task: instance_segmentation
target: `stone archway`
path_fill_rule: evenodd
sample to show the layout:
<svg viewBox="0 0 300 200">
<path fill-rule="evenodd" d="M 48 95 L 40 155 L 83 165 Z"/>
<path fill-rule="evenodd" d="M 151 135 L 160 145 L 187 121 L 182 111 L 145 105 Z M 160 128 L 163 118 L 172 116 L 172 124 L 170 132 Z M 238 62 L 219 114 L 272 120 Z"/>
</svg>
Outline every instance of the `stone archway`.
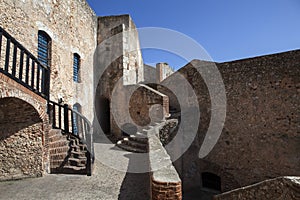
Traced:
<svg viewBox="0 0 300 200">
<path fill-rule="evenodd" d="M 6 97 L 4 98 L 0 98 L 0 170 L 0 180 L 7 180 L 42 176 L 43 170 L 43 136 L 44 132 L 43 127 L 43 121 L 39 113 L 32 105 L 25 101 L 15 97 Z"/>
</svg>

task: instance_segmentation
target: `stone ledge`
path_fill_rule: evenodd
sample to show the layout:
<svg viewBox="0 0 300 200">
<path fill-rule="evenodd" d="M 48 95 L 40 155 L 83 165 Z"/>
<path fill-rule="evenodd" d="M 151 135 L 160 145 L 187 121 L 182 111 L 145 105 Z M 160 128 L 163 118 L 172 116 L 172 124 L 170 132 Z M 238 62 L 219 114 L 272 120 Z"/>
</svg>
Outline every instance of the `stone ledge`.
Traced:
<svg viewBox="0 0 300 200">
<path fill-rule="evenodd" d="M 171 199 L 177 200 L 182 199 L 181 180 L 178 174 L 173 165 L 170 157 L 167 152 L 162 145 L 158 137 L 159 130 L 168 122 L 163 122 L 151 128 L 148 132 L 149 151 L 150 169 L 152 173 L 151 182 L 152 198 L 153 200 L 160 199 Z"/>
<path fill-rule="evenodd" d="M 295 199 L 300 196 L 300 177 L 295 177 L 288 176 L 284 177 L 280 177 L 273 179 L 268 180 L 261 182 L 248 186 L 237 189 L 218 195 L 214 197 L 214 200 L 226 200 L 237 199 L 237 198 L 242 200 L 255 199 L 276 199 L 280 200 L 291 199 Z"/>
</svg>

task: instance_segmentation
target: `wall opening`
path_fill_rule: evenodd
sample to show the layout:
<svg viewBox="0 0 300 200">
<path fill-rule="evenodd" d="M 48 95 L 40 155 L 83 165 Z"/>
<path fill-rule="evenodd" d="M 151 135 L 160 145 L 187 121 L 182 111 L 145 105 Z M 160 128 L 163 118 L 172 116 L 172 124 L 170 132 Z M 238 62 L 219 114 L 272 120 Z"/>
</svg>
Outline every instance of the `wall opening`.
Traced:
<svg viewBox="0 0 300 200">
<path fill-rule="evenodd" d="M 98 107 L 97 111 L 98 109 L 97 115 L 101 128 L 105 134 L 109 134 L 110 132 L 110 104 L 109 99 L 103 96 L 102 96 L 99 98 Z"/>
<path fill-rule="evenodd" d="M 221 191 L 221 178 L 217 175 L 212 173 L 206 172 L 205 172 L 201 174 L 202 178 L 202 187 L 205 188 L 206 188 L 214 190 Z"/>
<path fill-rule="evenodd" d="M 80 56 L 76 53 L 74 53 L 73 56 L 73 81 L 77 83 L 80 83 L 81 82 L 80 71 Z"/>
<path fill-rule="evenodd" d="M 43 64 L 48 67 L 50 67 L 51 63 L 51 39 L 49 35 L 46 32 L 42 31 L 38 31 L 38 60 Z"/>
<path fill-rule="evenodd" d="M 38 112 L 32 105 L 18 98 L 9 98 L 0 98 L 0 147 L 1 145 L 0 154 L 0 180 L 7 180 L 42 176 L 43 168 L 42 158 L 43 156 L 43 124 Z"/>
</svg>

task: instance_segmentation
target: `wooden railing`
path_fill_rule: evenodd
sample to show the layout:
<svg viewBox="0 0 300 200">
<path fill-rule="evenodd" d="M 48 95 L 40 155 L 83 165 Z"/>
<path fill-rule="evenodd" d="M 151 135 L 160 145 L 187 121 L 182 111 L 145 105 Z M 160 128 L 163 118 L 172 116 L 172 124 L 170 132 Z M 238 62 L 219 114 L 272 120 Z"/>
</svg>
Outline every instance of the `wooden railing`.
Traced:
<svg viewBox="0 0 300 200">
<path fill-rule="evenodd" d="M 44 65 L 32 54 L 14 38 L 2 28 L 0 26 L 0 73 L 4 73 L 4 74 L 35 93 L 46 99 L 48 103 L 48 112 L 53 128 L 60 129 L 67 134 L 71 134 L 79 139 L 87 145 L 87 174 L 91 176 L 92 170 L 92 165 L 94 161 L 94 151 L 92 133 L 93 131 L 90 122 L 80 113 L 68 107 L 68 105 L 62 105 L 52 101 L 51 102 L 49 97 L 50 74 L 50 69 Z"/>
<path fill-rule="evenodd" d="M 45 66 L 34 56 L 8 33 L 0 27 L 0 71 L 6 75 L 37 94 L 49 100 L 49 91 L 50 73 L 50 69 L 46 66 Z"/>
<path fill-rule="evenodd" d="M 51 101 L 49 101 L 48 106 L 48 111 L 50 115 L 50 121 L 52 121 L 52 128 L 61 130 L 66 134 L 71 134 L 76 137 L 80 139 L 83 143 L 87 145 L 87 165 L 86 167 L 88 175 L 91 175 L 93 162 L 94 162 L 94 150 L 92 132 L 92 127 L 88 119 L 85 117 L 80 113 L 70 108 L 69 108 L 67 104 L 59 104 L 55 102 Z"/>
</svg>

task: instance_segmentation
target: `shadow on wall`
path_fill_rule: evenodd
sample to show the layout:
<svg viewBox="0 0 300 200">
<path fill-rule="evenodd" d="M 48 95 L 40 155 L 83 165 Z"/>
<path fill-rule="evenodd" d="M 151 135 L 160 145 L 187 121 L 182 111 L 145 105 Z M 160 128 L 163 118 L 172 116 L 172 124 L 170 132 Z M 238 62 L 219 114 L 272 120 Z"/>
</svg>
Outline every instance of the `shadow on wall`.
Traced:
<svg viewBox="0 0 300 200">
<path fill-rule="evenodd" d="M 43 141 L 43 124 L 38 112 L 32 105 L 18 98 L 9 98 L 0 98 L 0 148 L 1 146 L 0 155 L 0 180 L 9 180 L 25 178 L 42 176 L 43 168 Z"/>
<path fill-rule="evenodd" d="M 36 111 L 34 107 L 22 100 L 21 99 L 8 97 L 9 98 L 4 98 L 0 99 L 0 140 L 3 140 L 17 132 L 34 124 L 42 122 L 38 112 Z"/>
</svg>

